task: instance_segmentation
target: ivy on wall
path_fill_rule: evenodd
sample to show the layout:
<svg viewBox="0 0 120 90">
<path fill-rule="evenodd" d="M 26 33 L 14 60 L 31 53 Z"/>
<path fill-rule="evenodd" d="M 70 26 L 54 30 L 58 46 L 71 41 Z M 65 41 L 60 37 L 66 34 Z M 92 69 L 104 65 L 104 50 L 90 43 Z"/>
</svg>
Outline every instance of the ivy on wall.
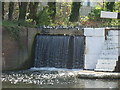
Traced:
<svg viewBox="0 0 120 90">
<path fill-rule="evenodd" d="M 17 42 L 19 47 L 22 48 L 23 47 L 21 42 L 20 39 L 20 28 L 17 26 L 13 27 L 5 27 L 9 34 L 10 34 L 10 38 L 11 38 Z"/>
</svg>

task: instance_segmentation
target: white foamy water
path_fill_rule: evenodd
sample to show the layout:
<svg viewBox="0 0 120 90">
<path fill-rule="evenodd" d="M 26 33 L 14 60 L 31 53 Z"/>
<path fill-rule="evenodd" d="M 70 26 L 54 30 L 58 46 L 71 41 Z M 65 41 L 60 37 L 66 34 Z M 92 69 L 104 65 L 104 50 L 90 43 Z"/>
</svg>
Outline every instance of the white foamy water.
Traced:
<svg viewBox="0 0 120 90">
<path fill-rule="evenodd" d="M 29 70 L 38 70 L 36 71 L 41 70 L 54 71 L 79 71 L 83 69 L 72 69 L 60 68 L 48 67 L 43 67 L 39 68 L 33 67 Z"/>
</svg>

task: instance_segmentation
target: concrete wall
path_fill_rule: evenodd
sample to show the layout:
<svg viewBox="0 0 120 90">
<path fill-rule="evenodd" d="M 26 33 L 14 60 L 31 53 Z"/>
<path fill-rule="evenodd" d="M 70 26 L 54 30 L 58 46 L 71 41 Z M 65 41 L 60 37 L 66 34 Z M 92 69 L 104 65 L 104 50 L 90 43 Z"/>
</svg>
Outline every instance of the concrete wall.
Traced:
<svg viewBox="0 0 120 90">
<path fill-rule="evenodd" d="M 35 40 L 35 36 L 38 34 L 55 34 L 60 35 L 60 34 L 64 35 L 62 34 L 71 35 L 83 35 L 83 32 L 82 31 L 74 30 L 42 30 L 34 28 L 28 28 L 20 27 L 20 39 L 21 40 L 17 41 L 11 37 L 10 33 L 8 32 L 7 28 L 3 27 L 2 31 L 3 33 L 2 37 L 3 37 L 2 43 L 3 47 L 2 54 L 2 65 L 3 71 L 8 70 L 14 70 L 27 69 L 33 66 L 34 62 L 34 50 Z"/>
<path fill-rule="evenodd" d="M 84 30 L 84 34 L 86 37 L 85 44 L 86 42 L 85 51 L 85 69 L 95 69 L 96 67 L 97 61 L 99 57 L 100 51 L 104 42 L 105 38 L 105 29 L 103 28 L 85 28 Z"/>
<path fill-rule="evenodd" d="M 27 29 L 25 28 L 21 28 L 20 35 L 20 40 L 18 41 L 14 39 L 14 36 L 10 36 L 12 35 L 6 30 L 8 29 L 4 28 L 1 30 L 3 31 L 2 40 L 2 47 L 3 45 L 2 52 L 2 56 L 3 54 L 2 59 L 2 66 L 3 70 L 10 70 L 19 69 L 26 68 L 26 65 L 24 65 L 28 59 L 28 50 L 27 35 Z"/>
</svg>

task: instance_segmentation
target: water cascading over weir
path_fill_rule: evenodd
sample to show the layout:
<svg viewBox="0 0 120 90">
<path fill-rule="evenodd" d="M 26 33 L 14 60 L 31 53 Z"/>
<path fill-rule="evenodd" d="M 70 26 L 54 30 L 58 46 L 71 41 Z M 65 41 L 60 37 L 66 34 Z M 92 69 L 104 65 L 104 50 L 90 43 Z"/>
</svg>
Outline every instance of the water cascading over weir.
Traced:
<svg viewBox="0 0 120 90">
<path fill-rule="evenodd" d="M 37 35 L 36 39 L 35 56 L 34 66 L 35 68 L 46 67 L 64 68 L 71 69 L 83 69 L 84 67 L 84 45 L 85 47 L 84 42 L 85 40 L 84 36 L 75 36 L 65 35 L 67 36 L 61 35 Z"/>
</svg>

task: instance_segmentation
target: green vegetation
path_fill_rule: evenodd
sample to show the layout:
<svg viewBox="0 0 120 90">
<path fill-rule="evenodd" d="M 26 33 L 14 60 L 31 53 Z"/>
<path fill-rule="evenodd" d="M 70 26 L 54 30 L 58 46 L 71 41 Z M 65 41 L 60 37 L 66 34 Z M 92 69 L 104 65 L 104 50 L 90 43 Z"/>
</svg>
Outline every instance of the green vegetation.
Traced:
<svg viewBox="0 0 120 90">
<path fill-rule="evenodd" d="M 2 18 L 3 20 L 2 25 L 8 27 L 20 26 L 29 27 L 37 27 L 45 25 L 54 26 L 59 26 L 57 25 L 66 26 L 76 26 L 93 27 L 99 27 L 116 26 L 120 25 L 120 20 L 114 19 L 104 19 L 100 18 L 100 12 L 104 10 L 105 11 L 107 11 L 120 12 L 120 3 L 118 2 L 107 2 L 101 3 L 103 2 L 98 3 L 97 6 L 95 6 L 89 14 L 88 16 L 81 16 L 81 12 L 79 12 L 82 6 L 82 3 L 80 2 L 66 2 L 60 3 L 54 2 L 50 2 L 45 5 L 43 5 L 39 2 L 3 2 L 2 5 Z"/>
<path fill-rule="evenodd" d="M 36 19 L 35 20 L 37 25 L 39 26 L 43 25 L 41 26 L 46 25 L 50 25 L 52 21 L 50 15 L 51 14 L 47 11 L 49 10 L 47 7 L 45 8 L 36 15 Z"/>
<path fill-rule="evenodd" d="M 11 37 L 17 41 L 19 41 L 19 36 L 20 38 L 19 34 L 20 28 L 18 27 L 18 23 L 17 22 L 9 21 L 3 21 L 2 24 L 10 34 Z"/>
<path fill-rule="evenodd" d="M 10 38 L 17 41 L 20 48 L 24 47 L 23 46 L 20 39 L 20 33 L 21 27 L 17 26 L 16 23 L 9 23 L 11 22 L 7 23 L 4 22 L 4 26 L 8 32 L 10 36 Z"/>
<path fill-rule="evenodd" d="M 14 27 L 19 26 L 28 27 L 32 27 L 30 28 L 35 27 L 36 27 L 36 25 L 28 22 L 26 21 L 21 21 L 23 20 L 19 21 L 10 21 L 6 20 L 8 21 L 2 21 L 2 26 L 7 27 Z"/>
<path fill-rule="evenodd" d="M 100 12 L 103 11 L 108 11 L 119 12 L 119 7 L 120 9 L 119 2 L 105 2 L 104 5 L 106 7 L 102 8 L 104 7 L 100 5 L 95 7 L 91 12 L 88 17 L 89 19 L 89 20 L 97 22 L 101 22 L 101 26 L 110 26 L 108 27 L 116 26 L 120 25 L 119 20 L 117 19 L 101 19 L 100 16 Z"/>
<path fill-rule="evenodd" d="M 5 29 L 9 31 L 7 32 L 9 32 L 11 37 L 17 41 L 19 41 L 20 37 L 20 31 L 19 27 L 15 26 L 17 27 L 13 26 L 15 27 L 5 27 L 8 29 Z"/>
<path fill-rule="evenodd" d="M 2 21 L 2 25 L 6 27 L 13 27 L 18 25 L 18 23 L 14 21 Z"/>
</svg>

